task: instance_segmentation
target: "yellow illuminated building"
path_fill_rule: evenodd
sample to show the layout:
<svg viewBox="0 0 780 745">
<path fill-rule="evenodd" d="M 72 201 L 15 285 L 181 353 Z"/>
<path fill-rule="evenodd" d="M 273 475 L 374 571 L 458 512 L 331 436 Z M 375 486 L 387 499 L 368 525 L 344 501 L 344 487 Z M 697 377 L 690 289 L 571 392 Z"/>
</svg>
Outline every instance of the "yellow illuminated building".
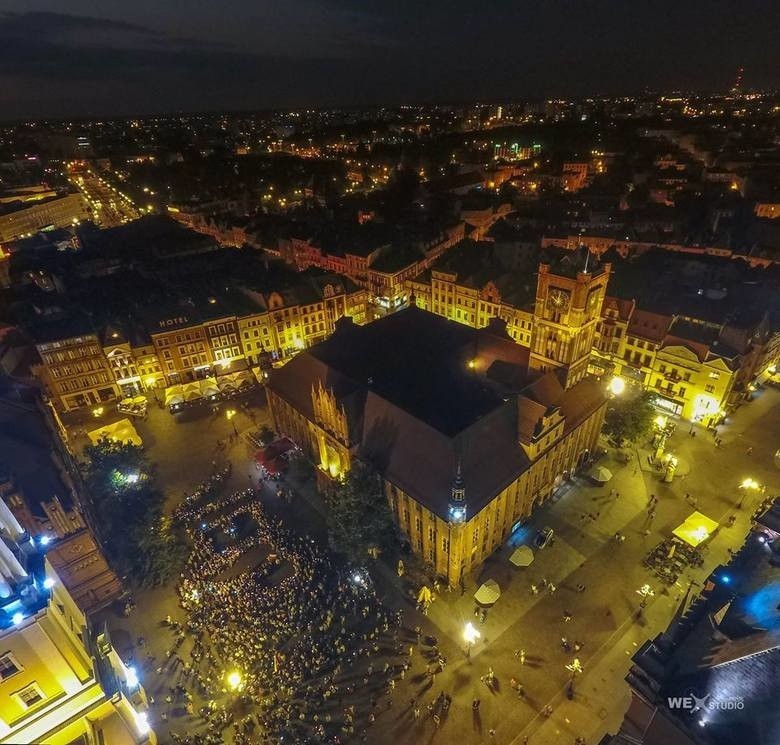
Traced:
<svg viewBox="0 0 780 745">
<path fill-rule="evenodd" d="M 53 339 L 40 340 L 36 345 L 42 364 L 36 368 L 36 374 L 40 377 L 52 399 L 59 408 L 66 410 L 87 406 L 93 406 L 116 398 L 119 392 L 110 363 L 106 357 L 97 334 L 92 333 L 69 334 Z"/>
<path fill-rule="evenodd" d="M 453 247 L 428 270 L 406 281 L 406 287 L 410 296 L 414 296 L 417 307 L 473 328 L 485 328 L 494 317 L 502 319 L 511 338 L 522 346 L 530 346 L 533 323 L 533 309 L 525 301 L 525 289 L 514 274 L 503 269 L 491 256 L 492 243 L 466 240 Z"/>
<path fill-rule="evenodd" d="M 597 325 L 599 321 L 611 268 L 610 264 L 596 266 L 590 271 L 574 270 L 567 275 L 551 272 L 549 265 L 541 264 L 539 268 L 530 356 L 530 368 L 542 372 L 556 370 L 563 374 L 564 386 L 567 388 L 583 379 L 587 373 L 590 356 L 595 342 Z"/>
<path fill-rule="evenodd" d="M 309 277 L 300 287 L 264 294 L 248 290 L 226 300 L 210 296 L 198 307 L 191 305 L 170 310 L 151 308 L 135 323 L 108 325 L 99 334 L 63 335 L 52 340 L 41 338 L 37 345 L 42 364 L 35 369 L 57 409 L 63 411 L 99 404 L 152 389 L 235 371 L 262 364 L 281 363 L 331 334 L 337 320 L 347 315 L 362 325 L 367 317 L 367 291 L 355 286 L 347 279 L 332 275 Z"/>
<path fill-rule="evenodd" d="M 157 742 L 147 714 L 146 696 L 134 669 L 126 667 L 113 648 L 106 632 L 90 628 L 85 617 L 71 597 L 48 561 L 42 560 L 39 547 L 19 526 L 4 503 L 0 502 L 0 692 L 0 744 L 72 745 L 76 743 L 106 745 L 137 745 Z"/>
<path fill-rule="evenodd" d="M 424 563 L 453 586 L 486 559 L 530 513 L 587 462 L 597 443 L 606 404 L 602 386 L 591 379 L 574 381 L 565 358 L 558 360 L 561 373 L 529 370 L 529 351 L 513 341 L 500 319 L 476 330 L 412 306 L 360 328 L 343 320 L 328 341 L 308 349 L 272 374 L 266 391 L 276 430 L 292 438 L 318 468 L 323 484 L 346 473 L 355 457 L 374 466 L 383 478 L 384 490 L 403 538 Z M 571 357 L 578 375 L 581 360 Z M 570 384 L 565 389 L 557 375 Z"/>
<path fill-rule="evenodd" d="M 657 395 L 656 404 L 683 418 L 706 426 L 716 424 L 724 414 L 734 381 L 738 360 L 717 352 L 713 347 L 689 339 L 673 336 L 674 328 L 656 354 L 648 386 Z"/>
</svg>

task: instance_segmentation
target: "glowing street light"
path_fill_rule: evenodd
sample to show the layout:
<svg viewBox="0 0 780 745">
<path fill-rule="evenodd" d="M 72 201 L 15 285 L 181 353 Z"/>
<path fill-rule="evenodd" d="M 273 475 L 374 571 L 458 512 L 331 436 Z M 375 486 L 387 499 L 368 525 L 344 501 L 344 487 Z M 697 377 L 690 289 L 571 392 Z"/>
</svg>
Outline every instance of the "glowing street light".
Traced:
<svg viewBox="0 0 780 745">
<path fill-rule="evenodd" d="M 126 668 L 126 683 L 129 689 L 133 690 L 139 686 L 139 680 L 136 669 L 131 666 Z"/>
<path fill-rule="evenodd" d="M 235 670 L 227 674 L 226 681 L 229 688 L 234 691 L 238 691 L 243 685 L 243 680 L 241 674 Z"/>
<path fill-rule="evenodd" d="M 654 424 L 661 430 L 664 430 L 666 427 L 668 422 L 667 417 L 662 415 L 657 415 L 654 420 Z"/>
<path fill-rule="evenodd" d="M 135 712 L 135 723 L 140 735 L 145 735 L 150 733 L 151 727 L 148 718 L 148 714 L 144 711 L 139 712 Z"/>
<path fill-rule="evenodd" d="M 231 408 L 226 411 L 226 417 L 231 423 L 233 427 L 235 435 L 239 434 L 238 433 L 234 418 L 237 412 Z"/>
<path fill-rule="evenodd" d="M 609 390 L 612 394 L 616 396 L 620 396 L 625 390 L 626 384 L 623 378 L 618 376 L 614 376 L 611 380 L 609 384 Z"/>
<path fill-rule="evenodd" d="M 469 658 L 471 646 L 481 637 L 481 633 L 474 626 L 471 622 L 467 622 L 464 628 L 463 636 L 466 643 L 466 656 Z"/>
<path fill-rule="evenodd" d="M 736 506 L 739 510 L 743 506 L 743 502 L 749 490 L 750 491 L 758 491 L 762 489 L 761 484 L 752 478 L 748 477 L 742 481 L 739 488 L 743 490 L 740 495 L 739 499 Z"/>
</svg>

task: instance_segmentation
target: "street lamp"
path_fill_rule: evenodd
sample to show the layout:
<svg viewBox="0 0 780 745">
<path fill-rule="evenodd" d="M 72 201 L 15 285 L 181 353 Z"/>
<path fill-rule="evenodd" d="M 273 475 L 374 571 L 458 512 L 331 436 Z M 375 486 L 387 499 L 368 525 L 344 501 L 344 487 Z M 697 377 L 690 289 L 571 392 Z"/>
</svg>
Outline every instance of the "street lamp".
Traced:
<svg viewBox="0 0 780 745">
<path fill-rule="evenodd" d="M 757 481 L 749 477 L 742 481 L 739 487 L 742 491 L 736 506 L 738 509 L 742 508 L 744 499 L 749 491 L 759 491 L 762 487 Z"/>
<path fill-rule="evenodd" d="M 243 680 L 241 675 L 236 669 L 227 674 L 226 679 L 227 684 L 229 688 L 233 691 L 238 691 L 243 685 Z"/>
<path fill-rule="evenodd" d="M 641 616 L 642 610 L 646 607 L 648 598 L 653 597 L 655 593 L 651 588 L 649 584 L 645 584 L 636 591 L 642 598 L 639 608 L 637 612 L 637 617 Z"/>
<path fill-rule="evenodd" d="M 474 626 L 471 622 L 467 622 L 464 629 L 463 636 L 466 643 L 466 655 L 468 659 L 470 656 L 470 647 L 481 637 L 481 633 Z"/>
<path fill-rule="evenodd" d="M 237 412 L 231 408 L 226 411 L 226 417 L 231 423 L 233 427 L 235 435 L 239 434 L 238 433 L 237 428 L 235 422 L 233 420 Z"/>
<path fill-rule="evenodd" d="M 626 385 L 625 381 L 622 377 L 618 376 L 614 376 L 610 381 L 609 386 L 609 391 L 615 396 L 620 396 L 625 390 Z"/>
</svg>

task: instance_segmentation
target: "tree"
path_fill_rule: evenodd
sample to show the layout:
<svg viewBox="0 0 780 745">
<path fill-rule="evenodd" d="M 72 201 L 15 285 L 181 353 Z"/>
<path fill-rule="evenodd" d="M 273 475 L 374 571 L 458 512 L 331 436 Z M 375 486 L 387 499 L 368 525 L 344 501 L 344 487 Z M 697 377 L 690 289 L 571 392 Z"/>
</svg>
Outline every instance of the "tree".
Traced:
<svg viewBox="0 0 780 745">
<path fill-rule="evenodd" d="M 325 499 L 328 510 L 327 519 L 329 542 L 333 550 L 343 555 L 354 563 L 361 564 L 365 562 L 369 549 L 389 547 L 395 536 L 395 528 L 388 502 L 382 490 L 381 478 L 374 470 L 360 463 L 354 463 L 352 469 L 340 480 L 325 492 Z"/>
<path fill-rule="evenodd" d="M 98 533 L 102 544 L 114 566 L 140 584 L 147 585 L 159 585 L 177 571 L 186 551 L 182 535 L 173 533 L 169 520 L 163 516 L 164 495 L 159 487 L 154 470 L 140 447 L 104 439 L 86 448 L 87 461 L 84 465 L 84 477 Z"/>
<path fill-rule="evenodd" d="M 620 445 L 627 441 L 633 442 L 639 439 L 649 431 L 652 425 L 655 413 L 653 405 L 655 395 L 649 391 L 645 391 L 634 397 L 615 397 L 608 406 L 605 418 L 604 431 Z"/>
</svg>

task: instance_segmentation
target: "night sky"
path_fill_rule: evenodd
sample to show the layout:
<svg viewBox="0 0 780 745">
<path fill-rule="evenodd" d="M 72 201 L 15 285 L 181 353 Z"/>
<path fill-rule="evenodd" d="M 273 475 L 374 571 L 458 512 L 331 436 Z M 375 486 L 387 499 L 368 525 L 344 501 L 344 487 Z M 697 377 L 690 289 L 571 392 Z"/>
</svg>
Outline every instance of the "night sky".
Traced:
<svg viewBox="0 0 780 745">
<path fill-rule="evenodd" d="M 687 88 L 708 90 L 729 88 L 739 65 L 745 65 L 745 86 L 776 87 L 780 84 L 780 3 L 776 0 L 317 0 L 67 0 L 0 0 L 0 118 L 78 116 L 226 109 L 505 99 L 520 97 L 630 93 L 651 89 Z"/>
</svg>

